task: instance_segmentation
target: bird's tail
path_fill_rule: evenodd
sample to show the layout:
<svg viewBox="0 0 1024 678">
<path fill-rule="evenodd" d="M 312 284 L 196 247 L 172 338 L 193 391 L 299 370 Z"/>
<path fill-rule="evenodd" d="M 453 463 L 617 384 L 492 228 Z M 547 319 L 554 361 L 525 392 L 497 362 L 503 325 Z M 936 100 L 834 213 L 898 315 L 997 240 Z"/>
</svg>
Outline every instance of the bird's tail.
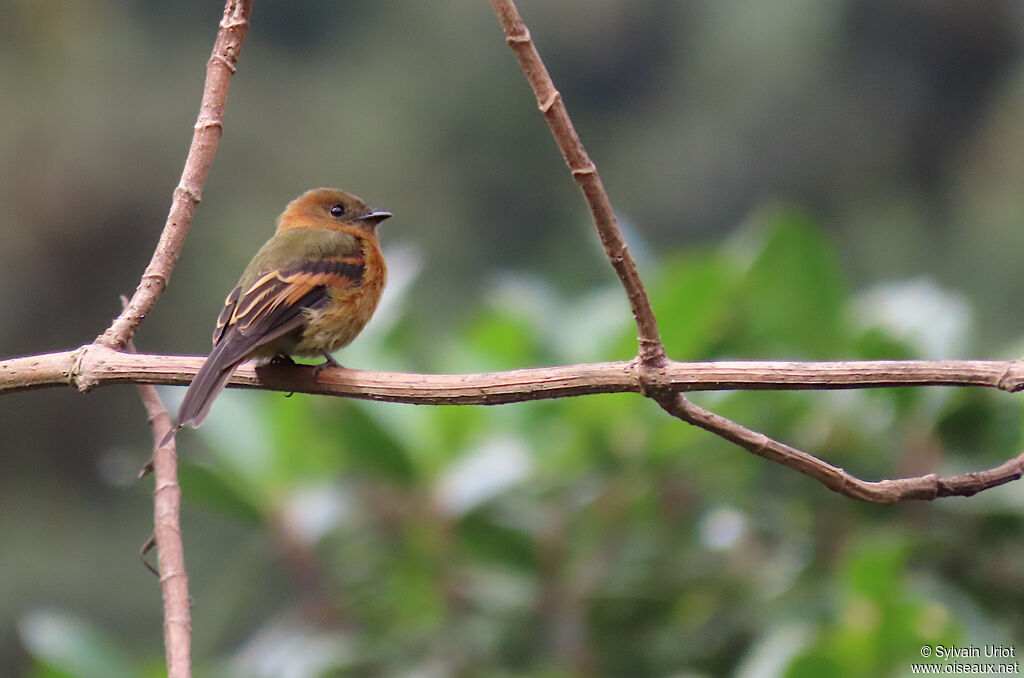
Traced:
<svg viewBox="0 0 1024 678">
<path fill-rule="evenodd" d="M 227 342 L 222 342 L 216 346 L 195 376 L 184 397 L 179 408 L 177 424 L 170 430 L 161 443 L 161 447 L 170 442 L 181 428 L 189 424 L 194 428 L 199 426 L 207 416 L 214 401 L 224 388 L 233 373 L 242 360 L 226 362 L 223 349 Z"/>
</svg>

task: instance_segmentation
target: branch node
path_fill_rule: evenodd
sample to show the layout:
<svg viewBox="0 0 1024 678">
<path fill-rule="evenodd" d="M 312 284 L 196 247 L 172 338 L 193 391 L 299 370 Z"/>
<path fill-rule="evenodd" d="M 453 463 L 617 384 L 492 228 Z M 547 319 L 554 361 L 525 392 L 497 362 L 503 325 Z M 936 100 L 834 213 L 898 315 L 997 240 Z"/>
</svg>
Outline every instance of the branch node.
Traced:
<svg viewBox="0 0 1024 678">
<path fill-rule="evenodd" d="M 155 286 L 160 288 L 161 293 L 166 287 L 167 281 L 165 276 L 158 272 L 145 272 L 141 278 L 142 284 L 149 288 L 151 288 Z M 146 317 L 146 313 L 138 313 L 137 316 L 140 321 Z"/>
<path fill-rule="evenodd" d="M 539 109 L 543 114 L 547 115 L 549 112 L 561 98 L 561 93 L 557 90 L 552 90 L 542 102 L 539 102 Z M 596 167 L 595 169 L 591 163 L 591 169 L 590 173 L 596 172 Z M 575 170 L 573 172 L 575 175 Z"/>
<path fill-rule="evenodd" d="M 99 384 L 101 380 L 90 374 L 88 369 L 85 365 L 85 361 L 90 351 L 95 346 L 92 344 L 88 344 L 77 349 L 75 358 L 67 374 L 67 383 L 77 388 L 80 392 L 85 393 L 91 390 Z"/>
<path fill-rule="evenodd" d="M 1012 393 L 1016 393 L 1024 389 L 1024 380 L 1020 373 L 1023 366 L 1024 368 L 1024 359 L 1017 360 L 1008 362 L 1005 370 L 999 378 L 996 384 L 996 388 Z"/>
<path fill-rule="evenodd" d="M 667 390 L 671 390 L 671 380 L 668 372 L 671 362 L 668 358 L 665 348 L 660 339 L 652 339 L 645 337 L 641 337 L 639 343 L 638 356 L 642 366 L 657 370 L 659 379 L 665 384 Z"/>
<path fill-rule="evenodd" d="M 632 365 L 639 390 L 641 394 L 660 403 L 672 401 L 682 396 L 673 387 L 672 379 L 668 369 L 669 364 L 663 351 L 659 356 L 647 356 L 639 355 L 632 361 Z"/>
<path fill-rule="evenodd" d="M 200 117 L 194 125 L 194 130 L 199 131 L 206 129 L 217 129 L 223 132 L 223 124 L 221 120 L 213 118 L 207 119 Z"/>
<path fill-rule="evenodd" d="M 230 14 L 225 14 L 219 26 L 226 30 L 231 30 L 247 26 L 249 22 L 240 8 L 240 3 L 235 7 Z"/>
<path fill-rule="evenodd" d="M 532 41 L 532 38 L 528 28 L 524 24 L 520 23 L 517 28 L 517 32 L 507 34 L 506 39 L 507 43 L 513 47 L 528 44 Z"/>
<path fill-rule="evenodd" d="M 216 54 L 211 55 L 210 62 L 211 64 L 219 62 L 225 66 L 233 76 L 237 71 L 237 66 L 234 60 L 236 59 L 235 55 L 230 55 L 234 58 L 230 59 L 225 55 L 214 53 Z"/>
<path fill-rule="evenodd" d="M 193 206 L 201 202 L 201 191 L 187 186 L 183 183 L 179 183 L 174 190 L 175 196 L 181 196 L 182 198 L 191 202 Z"/>
</svg>

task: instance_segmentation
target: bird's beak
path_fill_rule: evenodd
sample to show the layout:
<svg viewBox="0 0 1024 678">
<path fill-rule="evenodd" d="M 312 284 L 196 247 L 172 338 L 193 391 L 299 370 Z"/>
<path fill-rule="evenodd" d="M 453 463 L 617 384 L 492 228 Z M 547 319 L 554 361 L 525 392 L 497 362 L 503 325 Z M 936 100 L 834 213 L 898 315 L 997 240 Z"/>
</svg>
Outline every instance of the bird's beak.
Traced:
<svg viewBox="0 0 1024 678">
<path fill-rule="evenodd" d="M 392 213 L 385 211 L 375 211 L 360 217 L 360 220 L 374 226 L 387 219 L 393 216 Z"/>
</svg>

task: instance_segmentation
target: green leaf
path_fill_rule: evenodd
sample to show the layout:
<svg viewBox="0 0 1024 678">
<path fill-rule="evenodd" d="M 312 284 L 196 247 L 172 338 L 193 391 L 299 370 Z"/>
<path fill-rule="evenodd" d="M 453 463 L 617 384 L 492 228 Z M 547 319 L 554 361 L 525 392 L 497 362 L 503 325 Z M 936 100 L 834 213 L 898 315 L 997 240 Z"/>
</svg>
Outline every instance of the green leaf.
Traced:
<svg viewBox="0 0 1024 678">
<path fill-rule="evenodd" d="M 181 460 L 178 471 L 184 503 L 189 504 L 195 502 L 226 515 L 231 516 L 243 523 L 253 525 L 262 523 L 263 519 L 258 498 L 252 493 L 247 491 L 237 482 L 232 482 L 223 469 L 196 464 Z"/>
<path fill-rule="evenodd" d="M 346 468 L 371 475 L 406 482 L 416 480 L 416 467 L 410 457 L 410 452 L 379 419 L 372 416 L 371 404 L 352 402 L 340 407 L 331 408 L 337 414 L 326 422 L 334 440 L 343 441 Z"/>
<path fill-rule="evenodd" d="M 719 254 L 701 254 L 673 257 L 666 262 L 657 279 L 650 287 L 652 302 L 667 351 L 672 358 L 678 360 L 693 360 L 705 357 L 709 347 L 721 342 L 721 334 L 726 328 L 724 321 L 730 311 L 731 296 L 738 276 L 734 266 Z M 636 351 L 635 328 L 631 327 L 628 341 L 634 355 Z"/>
<path fill-rule="evenodd" d="M 866 330 L 856 339 L 856 351 L 858 359 L 869 360 L 889 360 L 914 359 L 919 357 L 918 353 L 906 342 L 894 337 L 888 332 L 880 328 L 874 327 Z"/>
<path fill-rule="evenodd" d="M 845 284 L 834 248 L 827 242 L 811 219 L 798 211 L 777 208 L 754 215 L 751 228 L 764 231 L 763 242 L 739 288 L 738 306 L 741 310 L 741 321 L 746 327 L 748 344 L 758 356 L 785 357 L 835 358 L 849 351 L 844 336 L 843 308 L 846 301 Z"/>
<path fill-rule="evenodd" d="M 474 318 L 468 329 L 463 335 L 463 340 L 473 358 L 474 369 L 504 369 L 534 364 L 537 355 L 542 353 L 535 328 L 526 318 L 514 315 L 503 309 L 489 309 Z"/>
<path fill-rule="evenodd" d="M 978 390 L 959 390 L 952 395 L 945 409 L 938 418 L 936 429 L 950 450 L 970 456 L 995 459 L 1004 458 L 1020 445 L 1022 414 L 1019 404 Z"/>
<path fill-rule="evenodd" d="M 337 475 L 344 466 L 343 447 L 352 441 L 342 437 L 332 436 L 326 427 L 317 424 L 321 421 L 335 421 L 340 413 L 339 403 L 323 397 L 301 394 L 285 397 L 280 394 L 268 394 L 267 429 L 272 442 L 268 484 L 276 490 L 286 490 L 297 483 Z"/>
<path fill-rule="evenodd" d="M 102 631 L 90 623 L 64 612 L 49 610 L 35 610 L 24 615 L 19 622 L 20 636 L 25 647 L 32 656 L 70 678 L 135 678 L 138 674 L 129 655 Z"/>
<path fill-rule="evenodd" d="M 536 545 L 533 537 L 522 530 L 512 526 L 502 524 L 494 519 L 492 512 L 485 508 L 465 515 L 457 524 L 458 536 L 461 543 L 468 553 L 477 558 L 515 569 L 529 570 L 537 565 Z"/>
</svg>

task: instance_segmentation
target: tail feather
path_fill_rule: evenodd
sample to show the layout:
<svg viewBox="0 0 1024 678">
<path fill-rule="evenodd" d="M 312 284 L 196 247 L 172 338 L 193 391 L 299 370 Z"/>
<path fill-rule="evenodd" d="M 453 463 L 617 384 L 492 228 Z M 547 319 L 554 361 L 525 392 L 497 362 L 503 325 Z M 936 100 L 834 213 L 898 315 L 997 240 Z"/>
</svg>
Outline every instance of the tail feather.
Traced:
<svg viewBox="0 0 1024 678">
<path fill-rule="evenodd" d="M 184 397 L 179 408 L 177 424 L 170 430 L 161 443 L 161 447 L 173 439 L 177 432 L 185 426 L 190 425 L 194 428 L 201 424 L 209 412 L 214 401 L 224 388 L 233 373 L 242 360 L 237 360 L 223 365 L 225 343 L 221 343 L 216 346 L 195 376 Z"/>
</svg>

